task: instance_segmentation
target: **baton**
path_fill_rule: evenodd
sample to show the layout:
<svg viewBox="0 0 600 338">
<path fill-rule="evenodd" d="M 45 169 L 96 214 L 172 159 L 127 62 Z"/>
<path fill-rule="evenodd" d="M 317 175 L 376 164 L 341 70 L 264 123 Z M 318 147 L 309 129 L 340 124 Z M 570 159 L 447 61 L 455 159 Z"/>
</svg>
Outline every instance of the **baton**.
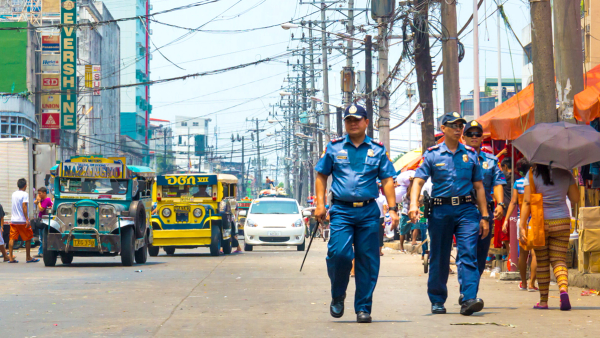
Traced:
<svg viewBox="0 0 600 338">
<path fill-rule="evenodd" d="M 323 224 L 320 222 L 318 222 L 316 226 L 314 228 L 310 237 L 310 239 L 309 244 L 307 249 L 301 266 L 300 271 L 301 272 L 306 259 L 311 246 L 313 240 L 315 236 L 317 229 Z"/>
</svg>

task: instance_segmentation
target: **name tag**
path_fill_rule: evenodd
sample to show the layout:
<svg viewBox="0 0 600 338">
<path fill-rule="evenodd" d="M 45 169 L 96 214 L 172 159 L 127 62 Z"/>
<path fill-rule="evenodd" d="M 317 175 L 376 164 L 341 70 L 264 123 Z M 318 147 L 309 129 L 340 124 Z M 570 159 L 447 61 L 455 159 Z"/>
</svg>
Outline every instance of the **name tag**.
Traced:
<svg viewBox="0 0 600 338">
<path fill-rule="evenodd" d="M 337 156 L 337 159 L 345 160 L 349 157 L 346 156 Z"/>
<path fill-rule="evenodd" d="M 445 163 L 438 163 L 434 165 L 438 167 L 444 166 L 447 164 Z"/>
</svg>

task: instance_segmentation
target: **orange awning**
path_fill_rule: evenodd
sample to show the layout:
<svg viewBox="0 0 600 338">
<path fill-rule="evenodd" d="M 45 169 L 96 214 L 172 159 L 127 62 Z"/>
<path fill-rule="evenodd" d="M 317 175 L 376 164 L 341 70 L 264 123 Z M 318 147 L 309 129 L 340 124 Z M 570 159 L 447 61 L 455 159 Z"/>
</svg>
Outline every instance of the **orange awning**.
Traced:
<svg viewBox="0 0 600 338">
<path fill-rule="evenodd" d="M 600 64 L 588 72 L 584 77 L 584 82 L 586 85 L 586 89 L 574 96 L 574 115 L 576 119 L 585 123 L 589 123 L 600 116 Z"/>
<path fill-rule="evenodd" d="M 526 130 L 534 124 L 534 92 L 532 83 L 518 93 L 489 112 L 482 116 L 477 121 L 483 126 L 484 132 L 484 137 L 490 137 L 496 140 L 513 140 L 517 138 Z"/>
</svg>

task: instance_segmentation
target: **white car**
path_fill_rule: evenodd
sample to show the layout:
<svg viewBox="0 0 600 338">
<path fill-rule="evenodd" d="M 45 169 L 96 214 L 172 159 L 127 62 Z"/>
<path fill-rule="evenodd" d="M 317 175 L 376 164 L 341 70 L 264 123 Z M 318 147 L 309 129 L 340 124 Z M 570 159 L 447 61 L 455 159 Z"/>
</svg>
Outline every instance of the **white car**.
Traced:
<svg viewBox="0 0 600 338">
<path fill-rule="evenodd" d="M 269 246 L 289 246 L 296 245 L 298 251 L 305 251 L 305 226 L 302 211 L 296 200 L 290 198 L 270 197 L 265 197 L 253 200 L 246 217 L 244 228 L 244 251 L 252 251 L 254 245 Z"/>
</svg>

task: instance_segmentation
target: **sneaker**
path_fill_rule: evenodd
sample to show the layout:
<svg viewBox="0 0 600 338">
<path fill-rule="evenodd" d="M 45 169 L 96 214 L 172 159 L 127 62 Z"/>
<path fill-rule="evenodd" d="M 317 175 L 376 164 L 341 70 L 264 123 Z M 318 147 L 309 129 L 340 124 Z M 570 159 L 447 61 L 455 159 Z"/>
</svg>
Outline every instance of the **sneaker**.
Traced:
<svg viewBox="0 0 600 338">
<path fill-rule="evenodd" d="M 524 291 L 528 291 L 528 288 L 523 286 L 523 283 L 521 282 L 519 282 L 519 290 Z"/>
</svg>

